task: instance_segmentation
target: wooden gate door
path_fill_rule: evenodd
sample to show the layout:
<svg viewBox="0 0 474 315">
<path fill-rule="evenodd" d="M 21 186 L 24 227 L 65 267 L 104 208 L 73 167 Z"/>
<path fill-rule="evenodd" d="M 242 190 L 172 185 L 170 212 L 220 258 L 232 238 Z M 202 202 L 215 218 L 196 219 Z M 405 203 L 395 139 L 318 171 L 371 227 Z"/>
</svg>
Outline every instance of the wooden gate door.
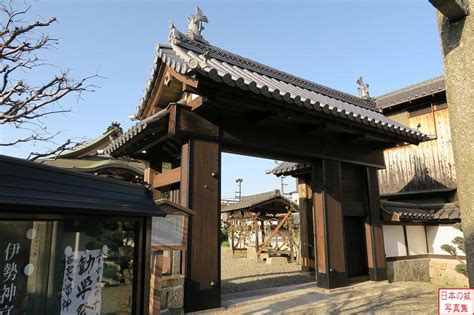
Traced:
<svg viewBox="0 0 474 315">
<path fill-rule="evenodd" d="M 344 219 L 345 239 L 346 247 L 346 253 L 348 276 L 352 277 L 368 275 L 368 268 L 364 227 L 364 218 L 358 217 L 346 216 Z"/>
</svg>

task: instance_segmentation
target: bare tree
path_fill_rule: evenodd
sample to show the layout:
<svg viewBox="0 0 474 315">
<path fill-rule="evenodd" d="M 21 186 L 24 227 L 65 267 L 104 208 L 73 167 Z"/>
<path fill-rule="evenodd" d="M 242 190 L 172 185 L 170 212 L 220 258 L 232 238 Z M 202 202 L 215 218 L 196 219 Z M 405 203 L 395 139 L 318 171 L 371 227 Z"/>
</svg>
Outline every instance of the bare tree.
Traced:
<svg viewBox="0 0 474 315">
<path fill-rule="evenodd" d="M 63 106 L 58 102 L 67 95 L 74 94 L 79 100 L 84 91 L 93 91 L 94 86 L 88 82 L 96 75 L 77 80 L 71 79 L 69 69 L 60 71 L 54 77 L 49 78 L 38 84 L 27 80 L 34 68 L 43 67 L 53 67 L 38 57 L 39 53 L 52 48 L 57 45 L 58 41 L 43 33 L 44 29 L 56 22 L 54 17 L 47 20 L 31 22 L 26 22 L 25 18 L 30 8 L 19 10 L 13 9 L 12 2 L 0 3 L 0 126 L 8 126 L 21 130 L 27 130 L 27 135 L 20 136 L 6 143 L 0 142 L 0 146 L 11 146 L 27 142 L 46 141 L 51 141 L 59 132 L 51 134 L 42 118 L 55 114 L 70 112 L 71 108 Z M 46 153 L 29 154 L 32 159 L 67 150 L 79 144 L 69 139 L 65 143 Z"/>
</svg>

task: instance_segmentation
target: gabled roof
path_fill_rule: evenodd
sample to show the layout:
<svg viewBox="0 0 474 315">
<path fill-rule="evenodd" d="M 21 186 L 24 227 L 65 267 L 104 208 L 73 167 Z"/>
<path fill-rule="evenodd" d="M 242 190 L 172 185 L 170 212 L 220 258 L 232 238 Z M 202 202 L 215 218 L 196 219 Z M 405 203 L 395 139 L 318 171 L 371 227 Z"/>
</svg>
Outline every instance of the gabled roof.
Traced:
<svg viewBox="0 0 474 315">
<path fill-rule="evenodd" d="M 122 135 L 123 132 L 122 129 L 118 123 L 112 123 L 103 134 L 72 149 L 59 155 L 58 158 L 81 158 L 87 156 L 96 156 L 98 155 L 97 151 L 104 148 L 114 139 Z"/>
<path fill-rule="evenodd" d="M 263 209 L 268 212 L 286 212 L 290 208 L 296 209 L 297 207 L 295 204 L 280 194 L 280 190 L 276 190 L 272 191 L 248 196 L 243 196 L 240 201 L 234 204 L 230 204 L 222 207 L 220 212 L 228 212 L 242 210 L 258 210 Z"/>
<path fill-rule="evenodd" d="M 441 92 L 446 91 L 444 76 L 440 76 L 435 78 L 420 82 L 401 89 L 397 90 L 391 92 L 380 96 L 376 98 L 377 106 L 383 110 L 400 104 L 431 95 Z"/>
<path fill-rule="evenodd" d="M 144 111 L 150 97 L 156 80 L 160 73 L 160 67 L 165 64 L 177 72 L 191 76 L 196 75 L 203 76 L 219 82 L 271 98 L 326 115 L 350 122 L 355 125 L 384 132 L 405 142 L 417 143 L 428 139 L 427 135 L 402 125 L 384 116 L 373 101 L 361 98 L 320 85 L 235 54 L 211 45 L 206 42 L 197 41 L 187 37 L 172 26 L 169 37 L 169 45 L 158 45 L 153 67 L 143 96 L 136 110 L 135 117 L 142 120 Z"/>
<path fill-rule="evenodd" d="M 381 203 L 382 216 L 385 221 L 425 221 L 423 222 L 432 221 L 447 221 L 460 220 L 461 216 L 459 207 L 453 203 L 429 204 L 420 204 L 396 202 L 386 201 L 382 200 Z"/>
<path fill-rule="evenodd" d="M 94 213 L 98 215 L 116 214 L 123 215 L 136 215 L 161 216 L 165 214 L 153 200 L 151 192 L 144 186 L 63 169 L 38 163 L 0 155 L 0 204 L 2 208 L 11 211 L 18 211 L 18 207 L 25 211 L 45 214 L 45 210 L 53 212 L 59 212 L 74 215 L 88 213 Z"/>
</svg>

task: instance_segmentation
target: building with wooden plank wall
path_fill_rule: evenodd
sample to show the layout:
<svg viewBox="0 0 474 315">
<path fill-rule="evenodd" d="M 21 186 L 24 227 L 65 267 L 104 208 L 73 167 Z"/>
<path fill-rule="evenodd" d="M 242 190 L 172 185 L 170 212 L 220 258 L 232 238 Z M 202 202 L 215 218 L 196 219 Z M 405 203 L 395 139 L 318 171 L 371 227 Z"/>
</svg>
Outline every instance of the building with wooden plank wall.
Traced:
<svg viewBox="0 0 474 315">
<path fill-rule="evenodd" d="M 388 273 L 388 279 L 392 281 L 403 280 L 425 281 L 430 280 L 438 284 L 467 285 L 467 278 L 454 271 L 458 259 L 466 260 L 461 250 L 456 257 L 441 249 L 442 244 L 452 244 L 453 239 L 463 234 L 452 225 L 460 222 L 460 210 L 457 203 L 455 169 L 452 152 L 448 110 L 443 77 L 439 77 L 380 96 L 376 100 L 378 105 L 388 117 L 430 135 L 430 139 L 418 145 L 402 144 L 384 151 L 386 167 L 378 171 L 378 179 L 380 190 L 381 204 L 379 216 L 383 221 L 384 244 Z M 309 194 L 311 181 L 311 164 L 283 162 L 271 171 L 275 176 L 290 175 L 298 177 L 298 188 L 301 209 L 311 209 L 312 201 Z M 307 257 L 306 270 L 314 270 L 314 257 L 311 249 L 315 246 L 311 238 L 302 246 L 303 258 Z M 308 222 L 313 219 L 308 215 Z"/>
<path fill-rule="evenodd" d="M 416 146 L 407 144 L 384 150 L 386 168 L 379 171 L 379 180 L 387 255 L 390 278 L 396 280 L 431 280 L 436 283 L 463 286 L 467 285 L 467 278 L 454 270 L 459 260 L 465 261 L 465 254 L 459 249 L 456 257 L 441 249 L 444 244 L 454 245 L 453 240 L 457 237 L 462 237 L 462 232 L 452 226 L 461 220 L 456 191 L 456 173 L 451 142 L 451 135 L 444 77 L 440 76 L 378 97 L 377 103 L 387 116 L 399 122 L 430 135 L 431 139 Z M 392 244 L 405 244 L 399 248 Z"/>
<path fill-rule="evenodd" d="M 315 220 L 310 222 L 313 210 L 307 209 L 305 239 L 312 240 L 318 287 L 333 288 L 349 283 L 352 275 L 363 273 L 372 280 L 386 279 L 382 227 L 379 215 L 379 198 L 377 170 L 384 167 L 383 150 L 404 143 L 417 144 L 429 138 L 425 134 L 407 127 L 384 116 L 372 100 L 347 94 L 298 77 L 211 45 L 202 35 L 202 24 L 208 20 L 198 8 L 195 15 L 191 16 L 186 34 L 182 33 L 170 22 L 169 44 L 158 46 L 148 83 L 134 116 L 135 125 L 115 140 L 104 151 L 114 157 L 128 157 L 142 160 L 146 165 L 144 180 L 156 190 L 155 197 L 168 195 L 196 212 L 191 218 L 188 242 L 185 288 L 185 311 L 192 311 L 220 306 L 220 249 L 218 239 L 220 219 L 221 152 L 226 152 L 295 161 L 312 164 L 311 182 L 307 197 L 312 200 Z M 356 233 L 357 237 L 344 237 L 346 220 L 347 233 Z M 348 253 L 347 244 L 359 248 Z M 165 164 L 172 168 L 164 171 Z"/>
</svg>

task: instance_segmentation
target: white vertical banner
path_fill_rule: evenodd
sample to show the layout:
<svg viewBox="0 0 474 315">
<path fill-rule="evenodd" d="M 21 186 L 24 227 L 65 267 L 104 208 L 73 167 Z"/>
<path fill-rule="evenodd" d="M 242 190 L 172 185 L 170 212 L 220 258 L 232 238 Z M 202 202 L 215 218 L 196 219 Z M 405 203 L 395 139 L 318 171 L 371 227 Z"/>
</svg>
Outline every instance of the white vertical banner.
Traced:
<svg viewBox="0 0 474 315">
<path fill-rule="evenodd" d="M 69 245 L 65 250 L 65 265 L 62 290 L 61 299 L 61 315 L 99 315 L 101 308 L 101 286 L 104 264 L 102 250 L 98 249 L 73 252 Z"/>
</svg>

